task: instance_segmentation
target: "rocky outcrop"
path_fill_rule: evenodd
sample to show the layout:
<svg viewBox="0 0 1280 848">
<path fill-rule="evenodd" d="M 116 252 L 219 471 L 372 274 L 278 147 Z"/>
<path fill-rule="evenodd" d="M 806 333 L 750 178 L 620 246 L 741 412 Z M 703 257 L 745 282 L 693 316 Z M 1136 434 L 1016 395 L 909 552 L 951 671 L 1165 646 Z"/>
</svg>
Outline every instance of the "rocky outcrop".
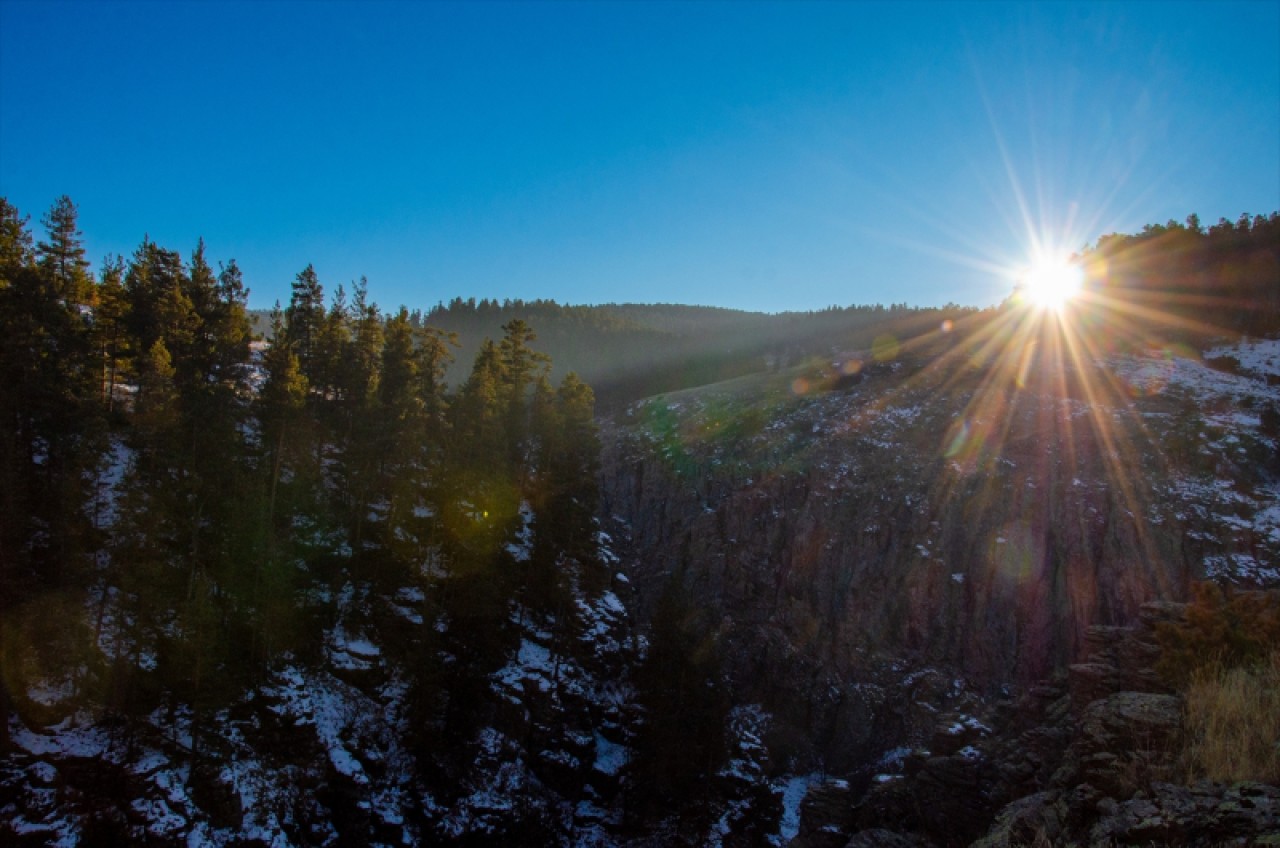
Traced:
<svg viewBox="0 0 1280 848">
<path fill-rule="evenodd" d="M 857 794 L 847 780 L 829 780 L 811 787 L 806 794 L 801 807 L 801 818 L 800 831 L 790 844 L 794 848 L 844 848 L 848 840 L 847 834 L 854 822 L 854 802 Z"/>
<path fill-rule="evenodd" d="M 816 393 L 776 376 L 641 402 L 603 429 L 602 507 L 609 533 L 631 541 L 641 618 L 672 581 L 690 595 L 705 630 L 718 638 L 737 700 L 763 704 L 798 736 L 811 740 L 828 770 L 839 773 L 873 761 L 891 746 L 923 744 L 933 717 L 915 709 L 908 676 L 936 668 L 944 680 L 989 694 L 1004 684 L 1027 684 L 1087 655 L 1089 627 L 1127 624 L 1136 618 L 1141 599 L 1182 594 L 1191 572 L 1182 540 L 1172 534 L 1149 534 L 1132 508 L 1138 503 L 1156 504 L 1155 481 L 1110 485 L 1109 449 L 1098 443 L 1096 430 L 1071 422 L 1088 410 L 1076 400 L 1028 390 L 982 394 L 982 372 L 943 373 L 906 361 L 886 366 L 849 388 Z M 980 401 L 999 407 L 1003 430 L 957 415 Z M 1056 436 L 1073 427 L 1070 447 Z M 1156 451 L 1150 444 L 1135 443 L 1132 451 Z"/>
<path fill-rule="evenodd" d="M 881 840 L 886 832 L 927 845 L 984 848 L 1045 845 L 1062 846 L 1199 846 L 1271 844 L 1280 830 L 1280 787 L 1254 783 L 1223 784 L 1203 781 L 1181 786 L 1183 715 L 1181 699 L 1167 690 L 1150 669 L 1159 653 L 1153 634 L 1157 622 L 1176 620 L 1186 608 L 1178 604 L 1144 604 L 1139 625 L 1131 628 L 1097 628 L 1088 635 L 1097 652 L 1069 670 L 1069 675 L 1029 687 L 1021 696 L 992 703 L 982 716 L 943 715 L 930 739 L 931 750 L 917 750 L 903 758 L 900 772 L 878 776 L 850 810 L 838 808 L 829 792 L 804 812 L 814 816 L 807 829 L 823 831 L 824 840 L 796 844 L 858 844 L 865 832 Z M 847 828 L 837 835 L 830 831 L 843 824 Z"/>
<path fill-rule="evenodd" d="M 1118 357 L 1113 361 L 1051 361 L 1027 349 L 1015 375 L 982 351 L 930 361 L 909 351 L 844 383 L 776 373 L 649 399 L 622 411 L 604 427 L 601 497 L 606 530 L 627 540 L 640 617 L 673 585 L 689 599 L 700 629 L 716 643 L 735 701 L 760 704 L 773 718 L 772 757 L 796 769 L 848 776 L 857 794 L 853 815 L 826 802 L 807 805 L 799 843 L 835 841 L 877 828 L 959 845 L 981 837 L 1007 804 L 1047 791 L 1064 810 L 1063 832 L 1086 833 L 1100 818 L 1092 802 L 1109 797 L 1121 804 L 1178 775 L 1153 749 L 1177 744 L 1181 708 L 1155 674 L 1154 624 L 1178 616 L 1190 583 L 1247 548 L 1239 512 L 1270 497 L 1232 458 L 1263 448 L 1250 427 L 1220 439 L 1208 428 L 1190 465 L 1167 451 L 1167 438 L 1205 408 L 1259 391 L 1256 380 L 1219 385 L 1189 366 Z M 886 766 L 886 751 L 911 750 Z"/>
<path fill-rule="evenodd" d="M 1127 798 L 1155 780 L 1172 778 L 1176 764 L 1177 742 L 1182 730 L 1182 703 L 1177 696 L 1138 692 L 1120 692 L 1094 702 L 1086 708 L 1070 753 L 1071 757 L 1060 782 L 1069 783 L 1077 781 L 1090 785 L 1110 798 Z"/>
<path fill-rule="evenodd" d="M 1167 845 L 1187 846 L 1280 845 L 1280 788 L 1257 783 L 1223 784 L 1201 781 L 1190 787 L 1158 782 L 1129 800 L 1118 801 L 1094 791 L 1087 784 L 1067 793 L 1043 792 L 1022 798 L 1004 808 L 989 834 L 974 844 L 973 848 L 1011 848 L 1038 844 L 1132 846 Z"/>
</svg>

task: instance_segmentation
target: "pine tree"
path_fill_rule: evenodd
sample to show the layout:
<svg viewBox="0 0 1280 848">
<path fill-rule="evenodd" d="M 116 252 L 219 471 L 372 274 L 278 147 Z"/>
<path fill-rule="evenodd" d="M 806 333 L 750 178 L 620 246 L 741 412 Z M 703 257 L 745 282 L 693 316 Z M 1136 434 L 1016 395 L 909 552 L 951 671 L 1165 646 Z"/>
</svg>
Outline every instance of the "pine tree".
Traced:
<svg viewBox="0 0 1280 848">
<path fill-rule="evenodd" d="M 60 226 L 70 222 L 70 232 L 55 229 L 33 254 L 20 216 L 6 203 L 0 215 L 4 282 L 0 287 L 0 404 L 5 418 L 0 426 L 0 471 L 8 505 L 15 507 L 0 518 L 0 542 L 9 572 L 55 585 L 68 580 L 74 582 L 92 542 L 89 481 L 102 447 L 98 399 L 98 369 L 91 342 L 90 325 L 79 301 L 67 299 L 69 294 L 78 295 L 79 275 L 83 271 L 74 258 L 83 254 L 74 227 L 74 205 L 57 204 L 46 220 Z"/>
<path fill-rule="evenodd" d="M 405 547 L 401 543 L 417 537 L 414 514 L 420 498 L 424 475 L 422 443 L 425 437 L 425 409 L 416 391 L 418 361 L 414 349 L 414 331 L 408 319 L 408 311 L 403 307 L 386 324 L 378 387 L 378 411 L 375 417 L 378 433 L 378 453 L 381 458 L 382 474 L 375 496 L 388 503 L 386 542 L 394 547 Z"/>
<path fill-rule="evenodd" d="M 132 457 L 118 489 L 119 517 L 113 529 L 109 549 L 110 572 L 104 576 L 103 597 L 114 595 L 116 627 L 110 702 L 115 709 L 146 711 L 155 704 L 135 702 L 139 667 L 154 670 L 175 635 L 169 614 L 182 597 L 186 564 L 185 530 L 189 504 L 183 478 L 176 370 L 163 340 L 157 338 L 136 362 L 137 388 L 129 437 Z"/>
<path fill-rule="evenodd" d="M 117 381 L 120 376 L 122 360 L 129 355 L 127 325 L 128 304 L 123 284 L 125 269 L 123 258 L 116 256 L 106 258 L 101 269 L 95 300 L 93 331 L 95 348 L 100 354 L 102 366 L 102 405 L 107 414 L 114 412 Z"/>
<path fill-rule="evenodd" d="M 529 346 L 537 337 L 533 330 L 522 319 L 514 319 L 503 326 L 504 336 L 499 346 L 499 353 L 503 368 L 503 377 L 501 395 L 507 443 L 507 456 L 513 467 L 522 467 L 527 460 L 528 420 L 529 392 L 538 376 L 549 368 L 549 357 L 534 351 Z"/>
<path fill-rule="evenodd" d="M 32 238 L 27 226 L 27 219 L 4 197 L 0 197 L 0 288 L 6 288 L 17 272 L 32 265 L 34 261 Z"/>
<path fill-rule="evenodd" d="M 31 346 L 41 341 L 34 319 L 27 312 L 31 295 L 38 290 L 31 236 L 25 218 L 5 198 L 0 198 L 0 610 L 24 597 L 19 589 L 20 559 L 30 533 L 32 457 L 34 432 L 28 401 L 28 382 L 34 379 L 35 351 Z"/>
<path fill-rule="evenodd" d="M 264 356 L 265 382 L 257 400 L 257 407 L 270 469 L 269 498 L 268 512 L 270 531 L 274 535 L 274 522 L 279 483 L 288 458 L 288 447 L 303 442 L 296 434 L 302 419 L 308 392 L 308 384 L 284 327 L 283 317 L 278 302 L 271 316 L 271 343 Z M 310 453 L 304 447 L 299 453 L 304 457 Z M 300 457 L 294 459 L 297 466 L 303 464 Z"/>
<path fill-rule="evenodd" d="M 495 475 L 505 467 L 508 448 L 503 390 L 506 378 L 505 369 L 497 348 L 490 339 L 486 339 L 478 351 L 471 374 L 461 390 L 454 408 L 455 432 L 458 452 L 464 466 Z"/>
<path fill-rule="evenodd" d="M 336 489 L 346 508 L 353 541 L 357 546 L 362 543 L 365 524 L 374 498 L 380 466 L 377 402 L 383 334 L 382 318 L 376 305 L 367 300 L 367 282 L 362 279 L 354 288 L 351 310 L 351 342 L 344 356 L 341 372 L 338 428 L 334 435 L 338 464 L 342 471 Z"/>
<path fill-rule="evenodd" d="M 312 381 L 315 377 L 315 344 L 325 317 L 323 289 L 313 266 L 309 263 L 296 277 L 292 285 L 292 297 L 285 314 L 288 336 L 293 344 L 304 374 Z"/>
<path fill-rule="evenodd" d="M 340 284 L 334 292 L 331 304 L 319 325 L 309 368 L 308 379 L 318 405 L 323 406 L 319 401 L 332 401 L 342 397 L 343 372 L 351 341 L 351 316 L 344 287 Z"/>
<path fill-rule="evenodd" d="M 149 457 L 153 466 L 172 466 L 178 458 L 180 415 L 176 378 L 177 372 L 171 355 L 162 339 L 157 339 L 137 365 L 138 383 L 135 397 L 134 432 L 138 438 L 138 451 Z"/>
<path fill-rule="evenodd" d="M 552 504 L 553 521 L 556 526 L 557 544 L 565 553 L 582 561 L 594 559 L 596 548 L 595 518 L 598 506 L 599 438 L 594 416 L 594 395 L 591 388 L 571 372 L 563 380 L 557 393 L 561 445 L 552 458 L 550 469 L 554 494 Z"/>
<path fill-rule="evenodd" d="M 537 455 L 535 549 L 541 559 L 549 557 L 567 557 L 586 563 L 594 560 L 596 549 L 595 517 L 598 504 L 599 437 L 594 419 L 594 397 L 592 389 L 571 372 L 554 393 L 544 379 L 535 393 L 533 419 L 538 448 Z"/>
<path fill-rule="evenodd" d="M 64 195 L 58 199 L 41 221 L 48 234 L 48 240 L 40 242 L 37 246 L 38 263 L 41 269 L 48 275 L 57 297 L 65 303 L 78 305 L 86 303 L 91 295 L 91 279 L 88 272 L 89 264 L 85 259 L 81 233 L 77 225 L 78 210 L 70 198 Z"/>
<path fill-rule="evenodd" d="M 429 327 L 421 329 L 415 334 L 417 346 L 416 386 L 415 391 L 423 408 L 425 420 L 425 446 L 428 453 L 427 466 L 434 465 L 447 439 L 449 401 L 447 395 L 447 370 L 454 360 L 453 348 L 458 347 L 457 335 Z"/>
<path fill-rule="evenodd" d="M 639 806 L 665 810 L 696 800 L 707 786 L 707 781 L 721 766 L 726 755 L 725 732 L 729 703 L 721 678 L 719 651 L 713 636 L 703 634 L 696 611 L 678 577 L 673 577 L 659 598 L 652 620 L 648 651 L 636 676 L 638 702 L 644 707 L 644 719 L 635 743 L 637 755 L 632 764 L 632 791 Z"/>
<path fill-rule="evenodd" d="M 446 372 L 453 359 L 452 348 L 457 346 L 456 336 L 431 328 L 416 330 L 415 377 L 414 392 L 421 410 L 420 441 L 418 445 L 418 459 L 421 469 L 419 492 L 426 514 L 416 516 L 420 537 L 430 538 L 437 526 L 436 518 L 443 512 L 443 506 L 449 493 L 449 476 L 447 468 L 452 435 L 450 423 L 450 401 L 447 390 Z"/>
<path fill-rule="evenodd" d="M 128 322 L 131 339 L 130 346 L 140 356 L 146 356 L 157 340 L 162 340 L 166 349 L 183 361 L 193 344 L 198 322 L 189 294 L 190 285 L 179 253 L 163 249 L 145 237 L 129 263 L 124 283 L 128 309 Z"/>
<path fill-rule="evenodd" d="M 556 394 L 545 374 L 536 381 L 531 404 L 530 419 L 531 437 L 536 445 L 532 458 L 534 465 L 525 487 L 526 497 L 534 510 L 533 541 L 525 585 L 525 602 L 530 608 L 551 614 L 557 623 L 557 637 L 569 629 L 573 618 L 565 571 L 562 567 L 564 551 L 562 547 L 563 527 L 556 513 L 559 497 L 554 467 L 557 455 L 566 448 L 562 428 L 563 422 Z"/>
</svg>

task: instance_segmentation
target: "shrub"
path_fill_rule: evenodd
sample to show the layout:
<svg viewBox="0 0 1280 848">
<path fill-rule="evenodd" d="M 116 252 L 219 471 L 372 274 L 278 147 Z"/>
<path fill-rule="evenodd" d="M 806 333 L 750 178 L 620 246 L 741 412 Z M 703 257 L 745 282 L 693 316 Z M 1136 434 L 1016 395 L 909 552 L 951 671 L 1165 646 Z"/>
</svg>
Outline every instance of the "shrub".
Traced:
<svg viewBox="0 0 1280 848">
<path fill-rule="evenodd" d="M 1241 371 L 1241 364 L 1238 358 L 1228 355 L 1224 355 L 1216 357 L 1203 359 L 1204 364 L 1216 370 L 1231 374 L 1239 375 Z"/>
<path fill-rule="evenodd" d="M 1230 782 L 1246 780 L 1280 783 L 1280 591 L 1235 591 L 1209 583 L 1197 584 L 1183 622 L 1161 624 L 1156 632 L 1163 651 L 1157 669 L 1185 698 L 1187 742 L 1183 760 L 1190 776 Z"/>
<path fill-rule="evenodd" d="M 1268 405 L 1262 409 L 1260 416 L 1260 428 L 1262 433 L 1270 438 L 1275 438 L 1280 437 L 1280 412 L 1275 405 Z"/>
<path fill-rule="evenodd" d="M 1265 663 L 1247 667 L 1204 667 L 1194 675 L 1185 691 L 1188 744 L 1186 752 L 1192 777 L 1206 777 L 1217 781 L 1232 782 L 1246 780 L 1280 784 L 1280 651 L 1273 651 Z"/>
<path fill-rule="evenodd" d="M 1156 635 L 1163 651 L 1156 670 L 1172 685 L 1182 689 L 1203 669 L 1227 670 L 1264 664 L 1280 647 L 1280 591 L 1237 591 L 1206 582 L 1195 585 L 1192 602 L 1187 606 L 1185 622 L 1159 624 Z"/>
</svg>

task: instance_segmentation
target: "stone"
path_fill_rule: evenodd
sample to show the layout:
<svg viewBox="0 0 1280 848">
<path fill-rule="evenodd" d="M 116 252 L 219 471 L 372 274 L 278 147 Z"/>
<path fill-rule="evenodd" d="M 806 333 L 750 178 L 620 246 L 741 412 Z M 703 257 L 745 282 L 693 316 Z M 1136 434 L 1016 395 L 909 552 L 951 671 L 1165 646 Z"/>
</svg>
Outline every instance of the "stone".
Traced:
<svg viewBox="0 0 1280 848">
<path fill-rule="evenodd" d="M 858 832 L 845 844 L 844 848 L 923 848 L 927 843 L 922 842 L 919 838 L 883 829 L 878 828 Z"/>
<path fill-rule="evenodd" d="M 831 779 L 809 788 L 801 803 L 799 832 L 791 844 L 795 848 L 842 848 L 847 840 L 846 834 L 853 829 L 856 814 L 853 791 L 847 780 Z"/>
</svg>

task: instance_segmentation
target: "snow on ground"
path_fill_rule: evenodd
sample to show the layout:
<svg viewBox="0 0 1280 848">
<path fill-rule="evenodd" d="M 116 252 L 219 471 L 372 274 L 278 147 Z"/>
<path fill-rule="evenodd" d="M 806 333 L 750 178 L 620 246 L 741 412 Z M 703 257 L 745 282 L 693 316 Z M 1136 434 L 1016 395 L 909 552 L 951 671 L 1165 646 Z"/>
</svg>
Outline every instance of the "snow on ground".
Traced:
<svg viewBox="0 0 1280 848">
<path fill-rule="evenodd" d="M 1268 385 L 1264 375 L 1272 372 L 1262 370 L 1271 357 L 1280 358 L 1280 340 L 1219 347 L 1206 353 L 1206 359 L 1224 356 L 1245 357 L 1258 364 L 1253 373 L 1235 374 L 1213 368 L 1201 360 L 1175 352 L 1150 354 L 1145 356 L 1121 356 L 1111 361 L 1110 366 L 1138 395 L 1166 393 L 1171 389 L 1180 389 L 1198 398 L 1221 398 L 1236 402 L 1248 397 L 1262 397 L 1280 401 L 1280 386 Z M 1256 427 L 1256 415 L 1251 418 Z"/>
<path fill-rule="evenodd" d="M 11 723 L 11 740 L 14 745 L 36 756 L 50 755 L 82 759 L 98 758 L 111 762 L 120 762 L 121 752 L 113 751 L 112 738 L 104 728 L 94 723 L 93 717 L 86 713 L 81 713 L 46 728 L 41 732 L 33 731 L 18 723 L 16 717 Z"/>
<path fill-rule="evenodd" d="M 507 552 L 518 562 L 528 562 L 532 556 L 534 531 L 533 524 L 535 516 L 531 505 L 526 501 L 522 501 L 519 508 L 519 514 L 521 521 L 521 526 L 516 535 L 516 540 L 506 546 Z"/>
<path fill-rule="evenodd" d="M 885 770 L 901 770 L 906 759 L 912 752 L 912 748 L 904 746 L 900 746 L 886 751 L 877 764 L 880 769 Z"/>
<path fill-rule="evenodd" d="M 617 654 L 624 647 L 619 638 L 621 625 L 625 622 L 626 610 L 614 591 L 606 591 L 593 601 L 580 597 L 575 600 L 583 626 L 581 639 L 592 646 L 595 656 L 602 657 Z"/>
<path fill-rule="evenodd" d="M 72 848 L 80 844 L 80 834 L 76 823 L 69 819 L 59 819 L 49 823 L 41 822 L 32 822 L 20 815 L 10 823 L 16 835 L 31 838 L 41 836 L 45 837 L 45 844 L 51 848 Z"/>
<path fill-rule="evenodd" d="M 279 705 L 272 708 L 275 713 L 286 713 L 295 717 L 295 726 L 313 726 L 319 741 L 327 751 L 331 762 L 336 770 L 359 784 L 368 784 L 368 778 L 359 759 L 348 749 L 346 739 L 352 719 L 352 705 L 365 700 L 359 691 L 328 674 L 308 674 L 296 666 L 288 666 L 277 675 L 277 685 L 264 688 L 264 693 L 279 700 Z"/>
<path fill-rule="evenodd" d="M 1236 344 L 1216 347 L 1205 352 L 1205 359 L 1211 359 L 1227 356 L 1234 357 L 1240 364 L 1242 370 L 1264 377 L 1269 375 L 1280 376 L 1280 339 L 1271 339 L 1251 340 L 1246 339 Z"/>
<path fill-rule="evenodd" d="M 975 732 L 982 736 L 987 736 L 992 732 L 990 727 L 987 726 L 973 716 L 962 714 L 956 718 L 953 722 L 943 730 L 947 735 L 954 736 L 963 734 L 967 731 Z"/>
<path fill-rule="evenodd" d="M 1207 556 L 1204 561 L 1205 574 L 1206 578 L 1250 583 L 1261 585 L 1272 585 L 1280 582 L 1280 564 L 1260 562 L 1254 555 L 1246 553 L 1228 554 Z"/>
<path fill-rule="evenodd" d="M 543 692 L 550 690 L 555 674 L 555 665 L 549 649 L 526 638 L 521 643 L 515 658 L 493 675 L 494 681 L 494 691 L 515 703 L 520 703 L 520 695 L 526 680 Z"/>
<path fill-rule="evenodd" d="M 120 486 L 133 459 L 133 451 L 119 439 L 113 439 L 104 457 L 104 462 L 95 484 L 95 496 L 91 505 L 95 527 L 101 528 L 111 526 L 117 519 L 117 504 Z"/>
<path fill-rule="evenodd" d="M 597 536 L 598 554 L 601 562 L 610 566 L 616 565 L 620 563 L 620 559 L 614 551 L 612 547 L 613 541 L 609 533 L 603 530 L 599 530 Z"/>
<path fill-rule="evenodd" d="M 1247 444 L 1278 449 L 1273 439 L 1260 431 L 1262 407 L 1280 405 L 1280 340 L 1247 340 L 1206 350 L 1204 360 L 1173 354 L 1117 357 L 1109 364 L 1138 397 L 1176 393 L 1185 395 L 1200 411 L 1209 436 L 1199 450 L 1218 463 L 1214 475 L 1184 475 L 1169 487 L 1176 517 L 1183 521 L 1194 515 L 1202 523 L 1187 534 L 1210 547 L 1202 562 L 1206 578 L 1258 585 L 1280 584 L 1280 486 L 1242 483 L 1230 469 L 1232 465 L 1250 461 Z M 1236 372 L 1211 367 L 1204 362 L 1227 357 L 1240 362 Z M 1163 417 L 1146 416 L 1153 423 L 1165 421 Z M 1160 524 L 1164 517 L 1156 515 L 1153 520 Z"/>
<path fill-rule="evenodd" d="M 626 746 L 610 741 L 597 731 L 594 735 L 595 749 L 596 754 L 593 768 L 600 773 L 611 776 L 617 776 L 629 760 L 629 750 Z"/>
<path fill-rule="evenodd" d="M 381 655 L 381 649 L 364 636 L 353 636 L 340 625 L 332 629 L 328 636 L 329 658 L 334 667 L 343 670 L 367 670 L 375 667 Z"/>
<path fill-rule="evenodd" d="M 774 782 L 774 788 L 782 794 L 782 810 L 778 832 L 770 837 L 771 844 L 777 846 L 787 845 L 799 833 L 801 804 L 811 785 L 822 783 L 823 777 L 817 772 L 808 774 L 792 776 Z"/>
<path fill-rule="evenodd" d="M 769 714 L 759 705 L 755 704 L 736 705 L 728 714 L 729 737 L 734 740 L 735 751 L 719 774 L 749 782 L 760 780 L 763 776 L 767 750 L 763 740 L 770 718 Z"/>
<path fill-rule="evenodd" d="M 440 828 L 447 835 L 455 838 L 467 834 L 492 833 L 516 805 L 527 785 L 527 768 L 515 745 L 504 734 L 492 727 L 485 727 L 478 734 L 478 764 L 485 780 L 468 787 L 470 791 L 462 796 L 440 820 Z"/>
</svg>

